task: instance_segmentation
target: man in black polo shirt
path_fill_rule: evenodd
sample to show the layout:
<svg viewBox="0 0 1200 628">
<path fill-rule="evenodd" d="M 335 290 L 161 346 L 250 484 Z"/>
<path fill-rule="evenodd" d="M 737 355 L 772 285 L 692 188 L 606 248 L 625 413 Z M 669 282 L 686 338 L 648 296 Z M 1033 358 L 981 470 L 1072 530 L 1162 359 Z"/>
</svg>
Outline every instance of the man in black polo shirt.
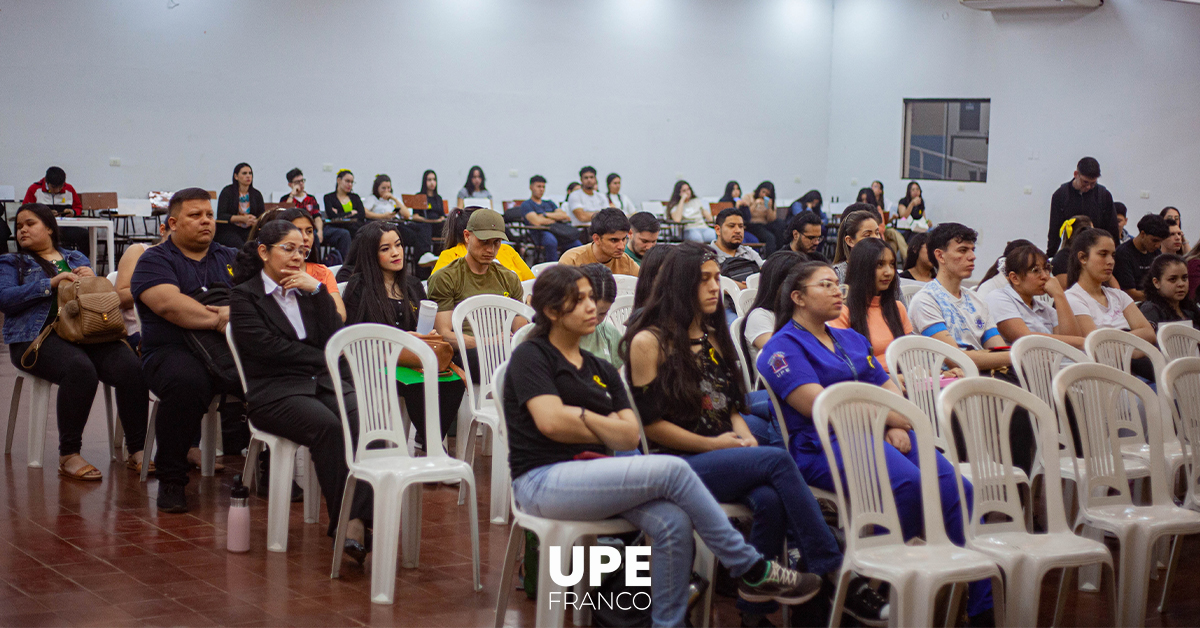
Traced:
<svg viewBox="0 0 1200 628">
<path fill-rule="evenodd" d="M 167 225 L 171 233 L 165 242 L 146 251 L 138 261 L 131 282 L 131 289 L 142 324 L 143 367 L 149 388 L 160 400 L 156 430 L 157 452 L 155 460 L 159 482 L 158 509 L 165 512 L 180 513 L 188 511 L 184 490 L 190 465 L 186 456 L 215 393 L 215 385 L 204 364 L 190 349 L 185 338 L 186 329 L 224 331 L 229 318 L 229 307 L 205 306 L 189 295 L 217 286 L 231 286 L 232 267 L 237 251 L 213 241 L 216 225 L 209 195 L 203 188 L 188 188 L 174 193 L 169 204 Z"/>
<path fill-rule="evenodd" d="M 1113 276 L 1117 281 L 1121 289 L 1137 302 L 1145 298 L 1141 287 L 1143 279 L 1153 261 L 1160 253 L 1160 246 L 1165 238 L 1170 237 L 1170 230 L 1166 221 L 1156 214 L 1147 214 L 1138 221 L 1138 235 L 1118 246 L 1115 250 Z"/>
<path fill-rule="evenodd" d="M 1060 231 L 1063 221 L 1077 215 L 1086 215 L 1093 221 L 1093 227 L 1108 230 L 1118 244 L 1121 240 L 1121 231 L 1118 224 L 1112 195 L 1105 187 L 1097 183 L 1101 171 L 1097 160 L 1091 157 L 1085 157 L 1078 162 L 1073 179 L 1059 187 L 1052 196 L 1047 249 L 1046 254 L 1051 257 L 1056 253 L 1061 243 Z"/>
</svg>

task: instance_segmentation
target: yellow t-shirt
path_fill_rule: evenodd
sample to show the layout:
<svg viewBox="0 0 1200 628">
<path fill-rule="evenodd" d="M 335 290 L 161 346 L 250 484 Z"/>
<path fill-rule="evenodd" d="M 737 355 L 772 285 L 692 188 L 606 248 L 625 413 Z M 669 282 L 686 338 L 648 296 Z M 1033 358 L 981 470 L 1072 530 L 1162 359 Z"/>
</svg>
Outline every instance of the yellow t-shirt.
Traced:
<svg viewBox="0 0 1200 628">
<path fill-rule="evenodd" d="M 501 244 L 496 259 L 502 266 L 516 273 L 520 281 L 530 280 L 536 277 L 520 255 L 508 244 Z M 454 247 L 441 252 L 432 272 L 436 272 L 456 260 L 466 256 L 466 248 L 464 244 L 460 244 Z"/>
</svg>

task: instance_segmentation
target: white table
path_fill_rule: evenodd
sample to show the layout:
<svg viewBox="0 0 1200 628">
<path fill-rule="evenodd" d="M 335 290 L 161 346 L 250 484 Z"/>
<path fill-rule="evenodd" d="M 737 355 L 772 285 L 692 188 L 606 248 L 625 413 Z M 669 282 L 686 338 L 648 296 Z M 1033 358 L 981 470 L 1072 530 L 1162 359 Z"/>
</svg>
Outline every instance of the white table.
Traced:
<svg viewBox="0 0 1200 628">
<path fill-rule="evenodd" d="M 103 229 L 106 233 L 107 255 L 107 273 L 116 271 L 115 254 L 114 231 L 113 223 L 110 219 L 96 218 L 57 218 L 58 227 L 73 227 L 88 228 L 90 240 L 90 250 L 94 258 L 97 250 L 97 229 Z"/>
</svg>

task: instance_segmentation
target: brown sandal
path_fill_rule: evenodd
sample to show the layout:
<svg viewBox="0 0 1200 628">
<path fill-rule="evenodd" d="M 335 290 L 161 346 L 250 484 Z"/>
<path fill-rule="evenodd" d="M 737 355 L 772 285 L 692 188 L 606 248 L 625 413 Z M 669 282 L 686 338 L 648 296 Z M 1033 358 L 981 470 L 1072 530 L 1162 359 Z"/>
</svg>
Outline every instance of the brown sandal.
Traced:
<svg viewBox="0 0 1200 628">
<path fill-rule="evenodd" d="M 87 464 L 79 469 L 74 473 L 68 472 L 63 465 L 63 463 L 60 463 L 59 470 L 59 475 L 64 478 L 78 481 L 93 482 L 98 482 L 102 480 L 102 474 L 94 465 Z"/>
<path fill-rule="evenodd" d="M 142 469 L 142 464 L 137 462 L 130 456 L 126 461 L 126 467 L 131 470 L 140 473 Z M 156 472 L 156 466 L 152 459 L 149 463 L 147 474 L 153 474 Z"/>
</svg>

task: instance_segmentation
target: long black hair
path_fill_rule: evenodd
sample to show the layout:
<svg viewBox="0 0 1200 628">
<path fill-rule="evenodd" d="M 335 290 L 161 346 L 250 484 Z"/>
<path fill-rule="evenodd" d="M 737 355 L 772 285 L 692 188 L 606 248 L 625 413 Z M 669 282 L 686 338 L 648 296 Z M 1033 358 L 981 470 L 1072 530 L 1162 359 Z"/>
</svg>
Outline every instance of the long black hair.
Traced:
<svg viewBox="0 0 1200 628">
<path fill-rule="evenodd" d="M 430 168 L 423 172 L 421 184 L 417 192 L 418 195 L 425 195 L 428 203 L 428 208 L 437 210 L 439 212 L 443 212 L 442 200 L 438 191 L 438 181 L 436 172 Z M 434 188 L 432 192 L 427 191 L 426 186 L 426 181 L 431 173 L 435 178 Z"/>
<path fill-rule="evenodd" d="M 857 233 L 862 223 L 868 220 L 878 221 L 873 204 L 869 210 L 859 208 L 863 203 L 856 203 L 847 208 L 848 212 L 844 214 L 838 231 L 838 239 L 833 262 L 838 263 L 848 260 L 851 248 L 845 242 L 847 236 L 852 236 Z"/>
<path fill-rule="evenodd" d="M 894 339 L 905 335 L 898 304 L 900 294 L 898 275 L 894 275 L 888 287 L 881 291 L 877 291 L 876 278 L 876 270 L 884 260 L 887 252 L 892 251 L 894 268 L 895 253 L 885 241 L 876 239 L 868 239 L 861 242 L 852 249 L 846 273 L 848 290 L 846 304 L 849 314 L 851 328 L 869 339 L 871 335 L 867 321 L 869 308 L 874 297 L 878 296 L 883 318 Z"/>
<path fill-rule="evenodd" d="M 532 289 L 531 306 L 535 311 L 533 323 L 534 327 L 529 335 L 533 337 L 544 337 L 550 333 L 553 323 L 547 313 L 551 312 L 560 315 L 573 310 L 579 298 L 577 280 L 588 276 L 577 267 L 560 264 L 545 269 L 536 279 Z"/>
<path fill-rule="evenodd" d="M 299 232 L 298 228 L 289 221 L 275 220 L 269 223 L 259 230 L 256 238 L 246 243 L 239 252 L 234 263 L 234 271 L 233 284 L 237 285 L 249 280 L 263 270 L 263 260 L 259 257 L 258 248 L 260 244 L 269 247 L 278 243 L 285 237 L 293 232 Z"/>
<path fill-rule="evenodd" d="M 252 181 L 248 189 L 254 189 L 253 182 L 253 168 L 247 163 L 243 162 L 238 164 L 234 167 L 232 176 L 231 180 L 234 185 L 238 185 L 237 177 L 237 173 L 243 168 L 250 168 L 252 172 Z"/>
<path fill-rule="evenodd" d="M 674 245 L 666 244 L 657 244 L 646 252 L 640 265 L 639 275 L 635 290 L 633 310 L 636 311 L 645 306 L 653 292 L 655 278 L 664 261 Z"/>
<path fill-rule="evenodd" d="M 687 185 L 691 193 L 691 198 L 688 200 L 694 200 L 698 198 L 695 189 L 687 181 L 680 179 L 674 186 L 671 196 L 666 205 L 666 209 L 669 210 L 680 204 L 682 200 L 682 186 Z"/>
<path fill-rule="evenodd" d="M 49 231 L 52 245 L 55 250 L 60 250 L 59 229 L 54 212 L 46 205 L 39 203 L 29 203 L 21 206 L 15 216 L 19 216 L 21 212 L 29 212 L 35 215 Z M 30 257 L 41 268 L 48 278 L 52 278 L 61 272 L 53 264 L 36 253 L 22 247 L 18 244 L 17 253 Z M 18 277 L 23 277 L 24 268 L 18 268 Z M 25 257 L 18 255 L 19 263 L 23 266 Z"/>
<path fill-rule="evenodd" d="M 1105 238 L 1112 240 L 1112 234 L 1105 230 L 1096 228 L 1090 228 L 1075 233 L 1072 239 L 1067 274 L 1068 288 L 1077 283 L 1082 271 L 1083 264 L 1080 258 L 1080 253 L 1089 258 L 1091 249 L 1101 240 Z"/>
<path fill-rule="evenodd" d="M 735 202 L 735 198 L 733 195 L 733 191 L 736 187 L 739 191 L 739 198 L 740 196 L 740 184 L 735 180 L 729 180 L 725 187 L 724 193 L 718 202 Z"/>
<path fill-rule="evenodd" d="M 1187 264 L 1184 258 L 1178 255 L 1165 253 L 1157 256 L 1151 264 L 1143 278 L 1141 288 L 1144 294 L 1145 300 L 1155 304 L 1169 312 L 1174 310 L 1174 306 L 1162 295 L 1154 284 L 1155 279 L 1161 280 L 1162 276 L 1169 266 L 1173 264 L 1183 265 L 1186 273 Z M 1195 318 L 1197 307 L 1194 301 L 1185 295 L 1184 299 L 1178 303 L 1178 309 L 1190 318 Z"/>
<path fill-rule="evenodd" d="M 476 207 L 468 207 L 466 208 L 455 208 L 451 210 L 443 225 L 443 250 L 453 248 L 460 244 L 465 244 L 463 233 L 469 221 L 470 217 L 478 208 Z"/>
<path fill-rule="evenodd" d="M 796 266 L 789 272 L 780 288 L 775 311 L 775 324 L 774 329 L 776 333 L 789 323 L 793 318 L 795 310 L 795 306 L 790 297 L 793 292 L 802 290 L 814 273 L 823 268 L 833 270 L 829 264 L 819 261 L 809 261 Z"/>
<path fill-rule="evenodd" d="M 348 308 L 346 324 L 373 323 L 390 325 L 398 322 L 401 329 L 414 330 L 416 326 L 420 297 L 415 285 L 409 279 L 410 260 L 405 259 L 403 267 L 394 274 L 392 292 L 386 290 L 383 272 L 379 264 L 378 250 L 384 234 L 391 232 L 397 235 L 396 245 L 403 248 L 403 236 L 398 224 L 390 221 L 369 221 L 355 234 L 353 254 L 346 262 L 354 265 L 355 273 L 351 279 L 352 285 L 347 285 L 347 294 L 354 292 L 353 309 Z M 401 300 L 402 307 L 396 308 L 392 300 Z"/>
<path fill-rule="evenodd" d="M 915 185 L 917 189 L 922 192 L 922 204 L 924 207 L 924 202 L 923 191 L 920 185 L 917 181 L 910 181 L 906 186 L 906 192 L 903 198 L 898 203 L 907 206 L 912 202 L 911 188 Z"/>
<path fill-rule="evenodd" d="M 808 256 L 789 250 L 782 250 L 770 255 L 761 268 L 759 283 L 755 299 L 748 311 L 752 311 L 757 308 L 762 308 L 774 314 L 778 303 L 778 293 L 788 273 L 797 265 L 809 261 Z"/>
<path fill-rule="evenodd" d="M 915 233 L 907 243 L 908 249 L 907 254 L 903 265 L 902 270 L 907 271 L 917 266 L 920 258 L 920 252 L 922 248 L 927 246 L 929 239 L 928 232 Z M 927 254 L 927 258 L 931 265 L 933 274 L 937 275 L 936 260 L 932 255 Z"/>
<path fill-rule="evenodd" d="M 654 281 L 655 288 L 640 315 L 631 320 L 619 347 L 620 357 L 630 370 L 630 342 L 640 331 L 649 330 L 658 340 L 664 360 L 659 367 L 657 378 L 664 394 L 663 407 L 672 408 L 673 413 L 685 416 L 699 415 L 702 410 L 701 403 L 704 395 L 699 384 L 704 378 L 693 349 L 688 329 L 696 318 L 701 317 L 701 328 L 721 355 L 723 364 L 730 370 L 729 380 L 736 389 L 730 404 L 739 412 L 745 409 L 744 383 L 738 372 L 739 366 L 723 307 L 718 306 L 712 314 L 701 314 L 697 296 L 702 277 L 701 268 L 707 261 L 715 261 L 716 255 L 708 246 L 693 242 L 686 242 L 672 247 Z"/>
<path fill-rule="evenodd" d="M 873 190 L 869 187 L 864 187 L 859 190 L 856 199 L 856 203 L 864 203 L 878 207 L 878 203 Z"/>
<path fill-rule="evenodd" d="M 464 187 L 467 191 L 469 196 L 477 191 L 486 191 L 486 178 L 481 167 L 476 164 L 469 169 Z M 478 172 L 481 179 L 478 189 L 474 187 L 471 180 L 475 172 Z"/>
</svg>

